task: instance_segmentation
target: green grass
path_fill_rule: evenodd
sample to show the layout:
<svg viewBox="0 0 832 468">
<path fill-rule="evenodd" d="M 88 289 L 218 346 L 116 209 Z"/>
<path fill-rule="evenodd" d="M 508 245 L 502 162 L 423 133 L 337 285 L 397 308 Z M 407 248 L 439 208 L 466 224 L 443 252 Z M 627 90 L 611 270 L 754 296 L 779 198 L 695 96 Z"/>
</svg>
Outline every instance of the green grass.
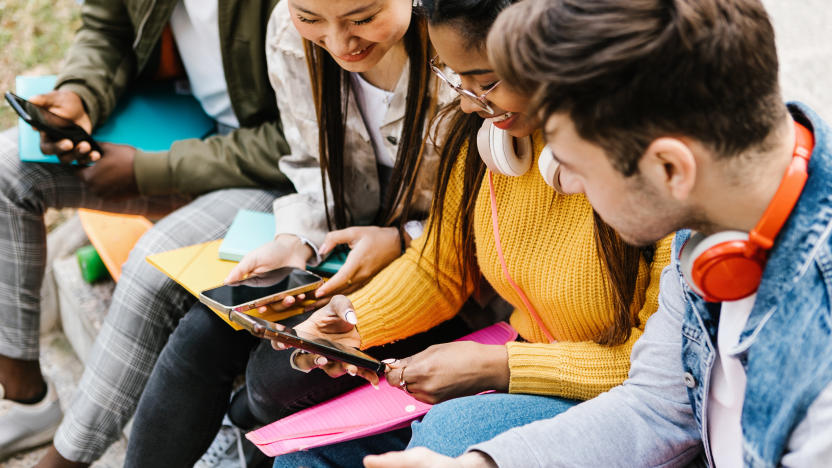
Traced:
<svg viewBox="0 0 832 468">
<path fill-rule="evenodd" d="M 64 55 L 71 43 L 74 33 L 80 25 L 80 7 L 75 0 L 0 0 L 0 91 L 13 90 L 15 75 L 40 75 L 57 73 Z M 4 100 L 0 107 L 0 130 L 14 126 L 16 121 L 14 113 Z"/>
</svg>

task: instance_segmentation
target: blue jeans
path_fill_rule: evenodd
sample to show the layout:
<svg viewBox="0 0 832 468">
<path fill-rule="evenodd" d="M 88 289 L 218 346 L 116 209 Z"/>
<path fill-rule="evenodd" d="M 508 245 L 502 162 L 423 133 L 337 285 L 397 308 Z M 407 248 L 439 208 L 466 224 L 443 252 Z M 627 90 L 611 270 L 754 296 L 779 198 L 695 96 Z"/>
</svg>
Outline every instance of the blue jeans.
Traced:
<svg viewBox="0 0 832 468">
<path fill-rule="evenodd" d="M 412 424 L 410 442 L 406 444 L 406 430 L 402 430 L 301 452 L 289 454 L 275 458 L 274 468 L 303 466 L 313 468 L 333 466 L 362 466 L 362 458 L 367 455 L 422 446 L 442 454 L 454 457 L 464 453 L 469 446 L 488 440 L 510 429 L 539 420 L 551 418 L 567 410 L 580 401 L 537 395 L 492 393 L 453 399 L 434 406 L 423 419 Z"/>
</svg>

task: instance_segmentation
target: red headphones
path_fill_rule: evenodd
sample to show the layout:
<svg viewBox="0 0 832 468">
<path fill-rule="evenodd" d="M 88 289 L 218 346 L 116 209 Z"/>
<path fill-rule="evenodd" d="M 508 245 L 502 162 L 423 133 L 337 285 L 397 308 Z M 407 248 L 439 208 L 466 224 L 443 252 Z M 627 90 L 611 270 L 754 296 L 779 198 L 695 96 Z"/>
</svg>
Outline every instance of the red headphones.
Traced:
<svg viewBox="0 0 832 468">
<path fill-rule="evenodd" d="M 793 158 L 774 196 L 759 222 L 750 233 L 738 231 L 726 231 L 707 236 L 694 231 L 679 253 L 680 266 L 689 286 L 708 302 L 734 301 L 747 297 L 756 292 L 766 264 L 768 250 L 772 248 L 775 238 L 792 211 L 802 191 L 808 177 L 808 164 L 814 144 L 813 134 L 803 126 L 795 122 L 796 136 Z"/>
</svg>

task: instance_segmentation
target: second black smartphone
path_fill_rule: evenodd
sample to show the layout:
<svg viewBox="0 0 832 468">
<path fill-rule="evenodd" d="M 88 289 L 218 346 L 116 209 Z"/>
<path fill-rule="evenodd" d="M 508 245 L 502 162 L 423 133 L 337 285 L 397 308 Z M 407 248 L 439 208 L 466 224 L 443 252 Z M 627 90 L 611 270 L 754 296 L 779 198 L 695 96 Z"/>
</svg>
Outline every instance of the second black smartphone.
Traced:
<svg viewBox="0 0 832 468">
<path fill-rule="evenodd" d="M 5 98 L 18 115 L 26 122 L 34 128 L 45 133 L 54 140 L 69 139 L 76 145 L 83 141 L 88 142 L 93 150 L 103 154 L 101 148 L 91 135 L 82 128 L 73 122 L 67 119 L 57 115 L 14 94 L 7 91 L 5 94 Z"/>
<path fill-rule="evenodd" d="M 242 326 L 254 335 L 263 338 L 271 338 L 296 348 L 323 356 L 331 360 L 339 361 L 372 371 L 378 375 L 383 375 L 386 369 L 386 364 L 355 348 L 349 347 L 333 341 L 303 333 L 288 327 L 280 331 L 272 322 L 231 309 L 229 313 L 229 320 Z"/>
</svg>

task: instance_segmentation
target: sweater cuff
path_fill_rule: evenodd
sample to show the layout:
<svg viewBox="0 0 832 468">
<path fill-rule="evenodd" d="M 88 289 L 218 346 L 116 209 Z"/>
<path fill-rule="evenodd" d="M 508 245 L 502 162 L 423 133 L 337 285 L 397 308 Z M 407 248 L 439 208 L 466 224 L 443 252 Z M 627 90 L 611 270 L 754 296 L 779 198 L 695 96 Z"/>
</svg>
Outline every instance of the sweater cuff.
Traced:
<svg viewBox="0 0 832 468">
<path fill-rule="evenodd" d="M 562 357 L 556 353 L 548 352 L 545 357 L 541 356 L 540 343 L 515 342 L 507 343 L 508 362 L 510 372 L 509 393 L 546 394 L 562 394 L 561 385 L 558 384 L 556 376 L 560 373 L 563 367 Z"/>
<path fill-rule="evenodd" d="M 159 195 L 174 193 L 172 174 L 169 167 L 169 152 L 148 153 L 137 149 L 134 159 L 134 175 L 139 192 L 143 195 Z"/>
</svg>

